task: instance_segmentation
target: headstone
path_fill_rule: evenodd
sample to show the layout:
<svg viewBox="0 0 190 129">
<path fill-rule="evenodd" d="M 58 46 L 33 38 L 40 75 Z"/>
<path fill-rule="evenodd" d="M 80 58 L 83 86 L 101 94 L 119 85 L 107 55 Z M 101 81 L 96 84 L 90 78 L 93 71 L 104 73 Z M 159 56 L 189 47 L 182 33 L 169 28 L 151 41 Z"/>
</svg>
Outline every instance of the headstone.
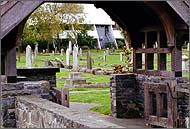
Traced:
<svg viewBox="0 0 190 129">
<path fill-rule="evenodd" d="M 142 64 L 145 64 L 145 53 L 142 53 Z M 145 45 L 141 46 L 144 48 L 145 48 Z"/>
<path fill-rule="evenodd" d="M 109 48 L 106 49 L 106 54 L 109 55 Z"/>
<path fill-rule="evenodd" d="M 43 49 L 42 53 L 45 54 L 45 50 Z"/>
<path fill-rule="evenodd" d="M 67 48 L 66 53 L 66 66 L 70 66 L 70 50 L 71 49 Z"/>
<path fill-rule="evenodd" d="M 38 51 L 38 44 L 35 45 L 34 54 L 34 61 L 37 57 Z"/>
<path fill-rule="evenodd" d="M 79 51 L 79 55 L 82 56 L 82 48 L 80 48 Z"/>
<path fill-rule="evenodd" d="M 104 62 L 106 62 L 106 52 L 104 50 L 103 57 Z"/>
<path fill-rule="evenodd" d="M 187 44 L 187 51 L 189 51 L 189 46 L 190 44 L 188 42 Z"/>
<path fill-rule="evenodd" d="M 32 54 L 32 64 L 34 64 L 35 58 L 33 51 Z"/>
<path fill-rule="evenodd" d="M 64 68 L 64 64 L 62 60 L 56 57 L 55 61 L 56 61 L 59 66 L 57 67 L 61 68 Z"/>
<path fill-rule="evenodd" d="M 72 51 L 72 43 L 73 42 L 69 41 L 69 46 L 70 54 Z"/>
<path fill-rule="evenodd" d="M 53 52 L 52 50 L 52 56 L 56 55 L 55 54 L 54 50 Z"/>
<path fill-rule="evenodd" d="M 76 49 L 78 49 L 76 45 L 74 45 L 73 50 L 73 70 L 77 70 L 78 68 L 78 50 Z"/>
<path fill-rule="evenodd" d="M 45 65 L 47 67 L 54 67 L 54 65 L 52 61 L 46 60 Z"/>
<path fill-rule="evenodd" d="M 30 45 L 27 45 L 26 50 L 26 66 L 27 68 L 31 68 L 32 64 L 32 59 L 31 55 L 32 57 L 31 49 Z"/>
<path fill-rule="evenodd" d="M 64 56 L 64 49 L 62 47 L 61 52 L 61 56 Z"/>
<path fill-rule="evenodd" d="M 115 48 L 113 46 L 112 48 L 112 53 L 116 52 L 115 51 Z"/>
<path fill-rule="evenodd" d="M 123 59 L 123 55 L 121 51 L 120 53 L 120 60 L 122 63 Z"/>
<path fill-rule="evenodd" d="M 87 69 L 92 69 L 92 60 L 90 50 L 87 54 Z"/>
</svg>

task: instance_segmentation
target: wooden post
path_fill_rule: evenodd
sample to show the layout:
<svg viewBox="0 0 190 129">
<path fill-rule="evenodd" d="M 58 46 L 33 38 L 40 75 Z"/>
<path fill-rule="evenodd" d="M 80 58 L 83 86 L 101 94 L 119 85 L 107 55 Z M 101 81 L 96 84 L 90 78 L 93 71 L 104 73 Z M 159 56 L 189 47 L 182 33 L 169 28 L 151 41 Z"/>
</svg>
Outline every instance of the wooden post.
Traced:
<svg viewBox="0 0 190 129">
<path fill-rule="evenodd" d="M 157 61 L 158 64 L 158 70 L 166 70 L 166 62 L 167 64 L 166 59 L 166 53 L 159 53 L 157 54 L 158 58 L 157 57 L 158 63 Z M 158 31 L 157 34 L 157 38 L 158 48 L 166 48 L 167 46 L 167 42 L 165 36 L 163 32 Z"/>
<path fill-rule="evenodd" d="M 152 53 L 146 53 L 145 56 L 145 70 L 153 70 L 154 68 L 154 54 Z M 153 44 L 152 37 L 150 34 L 153 32 L 145 32 L 145 48 L 153 48 Z"/>
</svg>

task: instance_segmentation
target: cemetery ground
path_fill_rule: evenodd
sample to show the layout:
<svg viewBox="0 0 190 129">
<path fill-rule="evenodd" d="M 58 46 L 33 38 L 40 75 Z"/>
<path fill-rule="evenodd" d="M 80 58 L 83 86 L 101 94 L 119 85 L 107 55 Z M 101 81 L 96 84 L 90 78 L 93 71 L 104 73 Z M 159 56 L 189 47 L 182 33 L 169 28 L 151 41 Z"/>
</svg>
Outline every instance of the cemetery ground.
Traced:
<svg viewBox="0 0 190 129">
<path fill-rule="evenodd" d="M 69 88 L 70 94 L 70 100 L 71 102 L 75 102 L 94 103 L 102 105 L 98 107 L 91 108 L 91 110 L 107 115 L 111 114 L 110 103 L 110 89 L 108 88 Z M 119 53 L 123 50 L 119 49 L 114 51 L 114 53 L 107 55 L 106 59 L 106 63 L 103 59 L 103 52 L 106 50 L 99 50 L 97 53 L 97 50 L 90 50 L 92 57 L 92 66 L 93 68 L 108 69 L 113 70 L 115 65 L 120 65 L 125 66 L 125 57 L 123 54 L 123 60 L 121 63 Z M 51 57 L 50 53 L 44 53 L 46 54 L 38 53 L 37 58 L 33 63 L 33 67 L 45 67 L 45 64 L 46 60 L 53 61 L 57 58 L 61 59 L 64 63 L 64 65 L 66 61 L 66 57 L 65 52 L 63 56 L 59 53 L 55 53 L 55 55 Z M 110 79 L 110 75 L 95 75 L 88 73 L 82 73 L 82 77 L 87 79 L 87 82 L 96 83 L 109 83 Z M 68 78 L 70 73 L 73 72 L 72 70 L 61 68 L 59 73 L 56 74 L 57 82 L 57 87 L 60 88 L 64 88 L 65 80 L 67 78 Z M 83 50 L 83 55 L 79 57 L 79 67 L 86 67 L 87 65 L 87 60 L 86 60 L 88 51 Z M 17 56 L 17 67 L 20 68 L 25 67 L 25 59 L 26 61 L 25 53 L 21 53 L 20 56 L 20 62 L 18 58 L 18 53 Z M 170 70 L 170 66 L 171 56 L 167 54 L 167 70 Z M 183 72 L 183 77 L 188 77 L 189 73 L 188 72 L 184 73 Z M 188 56 L 188 52 L 185 50 L 183 50 L 183 54 L 187 56 Z M 154 69 L 157 69 L 157 63 L 158 62 L 154 61 L 155 65 Z M 157 59 L 157 55 L 155 55 L 154 57 L 155 61 Z M 72 56 L 70 57 L 71 61 L 71 65 L 72 63 Z"/>
</svg>

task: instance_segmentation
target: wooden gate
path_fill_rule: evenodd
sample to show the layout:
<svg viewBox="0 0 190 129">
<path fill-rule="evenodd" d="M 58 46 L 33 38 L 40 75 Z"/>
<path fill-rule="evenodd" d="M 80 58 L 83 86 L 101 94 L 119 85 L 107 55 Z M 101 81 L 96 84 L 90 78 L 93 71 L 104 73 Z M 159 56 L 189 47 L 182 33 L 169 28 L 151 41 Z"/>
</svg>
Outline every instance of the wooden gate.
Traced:
<svg viewBox="0 0 190 129">
<path fill-rule="evenodd" d="M 177 123 L 177 102 L 176 95 L 177 97 L 176 90 L 176 81 L 172 81 L 174 80 L 166 82 L 161 83 L 145 82 L 144 85 L 144 94 L 145 118 L 145 123 L 146 125 L 157 126 L 168 128 L 171 128 L 176 127 Z"/>
</svg>

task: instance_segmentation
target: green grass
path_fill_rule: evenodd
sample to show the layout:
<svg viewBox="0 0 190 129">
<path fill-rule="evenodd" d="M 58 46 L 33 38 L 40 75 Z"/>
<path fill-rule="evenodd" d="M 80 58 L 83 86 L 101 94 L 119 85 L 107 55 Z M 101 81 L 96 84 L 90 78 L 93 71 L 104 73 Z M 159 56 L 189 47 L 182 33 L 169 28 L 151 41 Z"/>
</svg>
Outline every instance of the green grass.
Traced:
<svg viewBox="0 0 190 129">
<path fill-rule="evenodd" d="M 94 103 L 99 104 L 102 106 L 91 108 L 90 110 L 103 114 L 107 115 L 111 114 L 110 103 L 110 92 L 108 91 L 103 91 L 99 92 L 95 92 L 85 93 L 80 93 L 70 94 L 70 101 L 73 102 L 77 102 L 90 103 Z"/>
</svg>

